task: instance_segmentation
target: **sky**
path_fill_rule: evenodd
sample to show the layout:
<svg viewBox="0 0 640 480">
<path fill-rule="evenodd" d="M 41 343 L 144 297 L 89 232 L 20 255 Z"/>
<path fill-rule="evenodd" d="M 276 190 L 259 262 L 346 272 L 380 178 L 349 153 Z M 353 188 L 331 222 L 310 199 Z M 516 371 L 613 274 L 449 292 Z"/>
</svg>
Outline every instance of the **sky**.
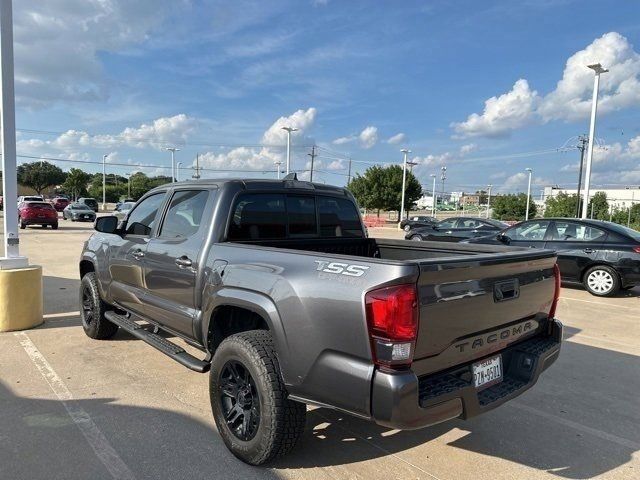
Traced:
<svg viewBox="0 0 640 480">
<path fill-rule="evenodd" d="M 576 136 L 588 132 L 594 73 L 585 66 L 598 61 L 611 71 L 602 75 L 592 181 L 597 186 L 640 185 L 640 3 L 626 0 L 441 1 L 273 0 L 266 1 L 124 0 L 14 0 L 16 112 L 19 163 L 47 157 L 65 170 L 76 167 L 97 173 L 106 154 L 109 173 L 145 172 L 150 175 L 170 174 L 169 146 L 179 148 L 175 160 L 182 162 L 181 178 L 189 177 L 197 154 L 205 177 L 243 177 L 276 178 L 276 162 L 285 161 L 286 125 L 299 129 L 292 136 L 292 167 L 303 178 L 309 178 L 311 145 L 317 145 L 313 180 L 340 185 L 372 165 L 402 163 L 401 148 L 409 148 L 414 173 L 427 189 L 431 187 L 431 176 L 447 166 L 446 190 L 471 192 L 491 184 L 496 192 L 525 191 L 528 167 L 533 168 L 533 193 L 550 184 L 576 188 L 579 155 Z"/>
</svg>

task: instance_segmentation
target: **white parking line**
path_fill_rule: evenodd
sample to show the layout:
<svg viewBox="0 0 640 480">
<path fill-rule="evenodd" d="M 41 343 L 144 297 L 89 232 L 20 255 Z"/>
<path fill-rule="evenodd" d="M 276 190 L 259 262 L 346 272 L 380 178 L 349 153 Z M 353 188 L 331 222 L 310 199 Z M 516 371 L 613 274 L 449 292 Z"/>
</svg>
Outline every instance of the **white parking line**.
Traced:
<svg viewBox="0 0 640 480">
<path fill-rule="evenodd" d="M 81 315 L 79 311 L 70 311 L 72 312 L 67 312 L 48 314 L 43 315 L 44 320 L 51 319 L 66 318 L 68 317 L 77 316 Z"/>
<path fill-rule="evenodd" d="M 611 307 L 637 311 L 639 306 L 632 307 L 628 306 L 618 305 L 612 304 L 608 302 L 595 301 L 561 296 L 560 298 L 563 300 L 568 300 L 581 302 L 599 305 L 601 305 L 608 308 Z"/>
<path fill-rule="evenodd" d="M 93 421 L 88 413 L 74 400 L 73 395 L 45 358 L 33 343 L 27 334 L 22 331 L 14 334 L 19 340 L 25 351 L 63 405 L 69 415 L 89 444 L 98 458 L 104 465 L 114 480 L 135 480 L 134 474 L 122 460 L 101 431 Z"/>
<path fill-rule="evenodd" d="M 616 444 L 634 451 L 640 450 L 640 443 L 594 428 L 586 426 L 574 421 L 566 419 L 556 415 L 548 413 L 530 406 L 524 404 L 518 401 L 512 401 L 505 404 L 525 411 L 552 421 L 573 429 L 589 434 Z"/>
</svg>

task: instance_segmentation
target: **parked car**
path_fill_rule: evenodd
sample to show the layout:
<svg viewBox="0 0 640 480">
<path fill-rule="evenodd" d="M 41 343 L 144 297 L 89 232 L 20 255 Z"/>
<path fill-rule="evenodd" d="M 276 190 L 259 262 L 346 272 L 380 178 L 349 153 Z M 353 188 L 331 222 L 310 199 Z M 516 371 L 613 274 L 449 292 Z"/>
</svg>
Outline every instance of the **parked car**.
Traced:
<svg viewBox="0 0 640 480">
<path fill-rule="evenodd" d="M 75 202 L 68 205 L 63 211 L 62 216 L 63 220 L 80 221 L 94 221 L 96 218 L 96 214 L 87 204 Z"/>
<path fill-rule="evenodd" d="M 41 225 L 43 228 L 49 225 L 54 229 L 58 229 L 58 215 L 52 205 L 47 202 L 41 201 L 22 201 L 18 208 L 18 215 L 19 225 L 21 229 L 25 229 L 28 225 Z"/>
<path fill-rule="evenodd" d="M 592 294 L 598 296 L 613 296 L 621 289 L 628 289 L 640 284 L 640 232 L 611 222 L 585 219 L 545 218 L 531 220 L 519 223 L 496 234 L 469 240 L 465 243 L 484 244 L 498 244 L 552 249 L 557 251 L 559 265 L 563 281 L 571 284 L 581 284 Z"/>
<path fill-rule="evenodd" d="M 561 285 L 554 252 L 548 250 L 434 242 L 415 244 L 401 240 L 367 238 L 354 198 L 347 189 L 298 181 L 293 174 L 282 180 L 207 180 L 173 183 L 150 190 L 134 207 L 123 223 L 113 215 L 96 219 L 96 232 L 85 242 L 79 265 L 81 322 L 88 337 L 105 340 L 122 329 L 197 373 L 210 371 L 209 396 L 217 430 L 226 446 L 240 459 L 256 466 L 290 451 L 304 430 L 307 402 L 372 420 L 387 428 L 414 429 L 456 418 L 469 418 L 488 411 L 525 392 L 559 356 L 563 327 L 554 317 Z M 189 352 L 166 337 L 165 332 L 182 338 L 202 353 Z"/>
<path fill-rule="evenodd" d="M 113 215 L 117 217 L 122 221 L 135 205 L 135 202 L 124 202 L 118 205 L 117 205 L 114 211 Z"/>
<path fill-rule="evenodd" d="M 41 196 L 34 195 L 30 196 L 19 196 L 17 200 L 18 207 L 21 203 L 30 201 L 37 202 L 43 202 L 44 200 L 45 199 Z"/>
<path fill-rule="evenodd" d="M 416 241 L 430 240 L 431 241 L 442 241 L 457 242 L 465 239 L 483 236 L 501 231 L 509 225 L 496 220 L 473 217 L 451 217 L 429 226 L 412 229 L 405 235 L 405 239 Z"/>
<path fill-rule="evenodd" d="M 70 202 L 67 198 L 63 197 L 55 197 L 49 201 L 54 208 L 57 212 L 62 212 L 70 203 Z"/>
<path fill-rule="evenodd" d="M 82 203 L 86 205 L 95 212 L 98 212 L 98 202 L 93 198 L 82 197 L 77 200 L 77 203 Z"/>
<path fill-rule="evenodd" d="M 402 220 L 400 223 L 401 228 L 408 233 L 411 229 L 425 226 L 429 226 L 437 223 L 437 219 L 430 216 L 419 215 L 417 216 L 412 216 L 407 219 Z"/>
</svg>

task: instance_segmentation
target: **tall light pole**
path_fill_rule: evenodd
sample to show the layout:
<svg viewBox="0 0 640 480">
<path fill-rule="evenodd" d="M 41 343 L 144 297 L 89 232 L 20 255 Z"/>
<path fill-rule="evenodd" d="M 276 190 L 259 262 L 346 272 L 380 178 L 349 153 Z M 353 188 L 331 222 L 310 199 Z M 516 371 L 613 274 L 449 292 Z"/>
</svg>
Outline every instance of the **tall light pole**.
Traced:
<svg viewBox="0 0 640 480">
<path fill-rule="evenodd" d="M 176 166 L 177 164 L 175 175 L 176 181 L 179 181 L 179 171 L 181 167 L 182 163 L 183 162 L 177 162 Z"/>
<path fill-rule="evenodd" d="M 278 160 L 273 163 L 276 165 L 277 171 L 277 178 L 279 181 L 280 177 L 281 171 L 281 166 L 283 162 L 280 160 Z"/>
<path fill-rule="evenodd" d="M 445 189 L 444 187 L 446 178 L 446 172 L 447 168 L 446 166 L 442 166 L 441 168 L 441 172 L 442 192 L 442 196 L 443 202 L 444 204 L 445 194 Z"/>
<path fill-rule="evenodd" d="M 429 176 L 431 176 L 433 180 L 432 195 L 432 216 L 435 217 L 436 211 L 437 198 L 436 189 L 436 179 L 437 175 L 436 174 L 432 174 Z"/>
<path fill-rule="evenodd" d="M 531 168 L 527 168 L 524 170 L 528 172 L 528 181 L 527 198 L 526 205 L 525 220 L 529 220 L 529 208 L 530 204 L 531 186 L 532 174 L 532 170 Z"/>
<path fill-rule="evenodd" d="M 175 153 L 176 151 L 180 151 L 180 149 L 173 147 L 167 147 L 164 149 L 170 152 L 171 152 L 171 165 L 172 179 L 172 183 L 176 181 L 175 160 Z"/>
<path fill-rule="evenodd" d="M 291 162 L 290 152 L 291 138 L 291 133 L 295 131 L 298 131 L 298 129 L 294 127 L 282 127 L 282 131 L 283 130 L 287 131 L 287 155 L 286 172 L 287 176 L 290 172 Z"/>
<path fill-rule="evenodd" d="M 400 223 L 404 218 L 404 214 L 405 208 L 404 210 L 405 198 L 406 179 L 407 161 L 407 156 L 411 151 L 407 149 L 400 149 L 403 154 L 403 170 L 402 185 L 401 200 L 401 204 L 400 217 L 398 221 L 398 227 L 400 230 Z"/>
<path fill-rule="evenodd" d="M 585 177 L 584 200 L 581 218 L 583 219 L 587 218 L 589 198 L 590 179 L 592 163 L 593 149 L 593 145 L 595 134 L 595 127 L 598 95 L 600 75 L 609 71 L 601 66 L 600 62 L 592 65 L 587 66 L 595 72 L 590 126 L 588 141 L 587 160 Z"/>
<path fill-rule="evenodd" d="M 108 156 L 108 154 L 104 154 L 103 156 L 103 160 L 102 164 L 103 168 L 103 176 L 102 199 L 102 210 L 106 212 L 106 160 Z"/>
<path fill-rule="evenodd" d="M 486 214 L 486 218 L 489 218 L 490 202 L 491 198 L 491 194 L 492 184 L 490 184 L 487 186 L 488 190 L 487 209 Z"/>
<path fill-rule="evenodd" d="M 127 198 L 130 199 L 131 197 L 131 173 L 127 173 L 128 180 L 127 185 Z"/>
</svg>

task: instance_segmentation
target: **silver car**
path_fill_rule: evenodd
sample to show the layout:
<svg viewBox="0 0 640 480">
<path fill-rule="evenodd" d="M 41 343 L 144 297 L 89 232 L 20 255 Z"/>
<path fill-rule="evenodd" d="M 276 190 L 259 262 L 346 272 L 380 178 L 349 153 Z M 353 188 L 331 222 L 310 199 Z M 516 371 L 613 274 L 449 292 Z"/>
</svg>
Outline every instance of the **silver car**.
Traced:
<svg viewBox="0 0 640 480">
<path fill-rule="evenodd" d="M 116 207 L 113 214 L 115 216 L 121 221 L 123 220 L 135 205 L 135 202 L 125 202 L 116 206 Z"/>
<path fill-rule="evenodd" d="M 96 218 L 96 214 L 87 204 L 75 202 L 70 204 L 63 210 L 62 214 L 63 220 L 80 221 L 89 221 L 93 222 Z"/>
</svg>

